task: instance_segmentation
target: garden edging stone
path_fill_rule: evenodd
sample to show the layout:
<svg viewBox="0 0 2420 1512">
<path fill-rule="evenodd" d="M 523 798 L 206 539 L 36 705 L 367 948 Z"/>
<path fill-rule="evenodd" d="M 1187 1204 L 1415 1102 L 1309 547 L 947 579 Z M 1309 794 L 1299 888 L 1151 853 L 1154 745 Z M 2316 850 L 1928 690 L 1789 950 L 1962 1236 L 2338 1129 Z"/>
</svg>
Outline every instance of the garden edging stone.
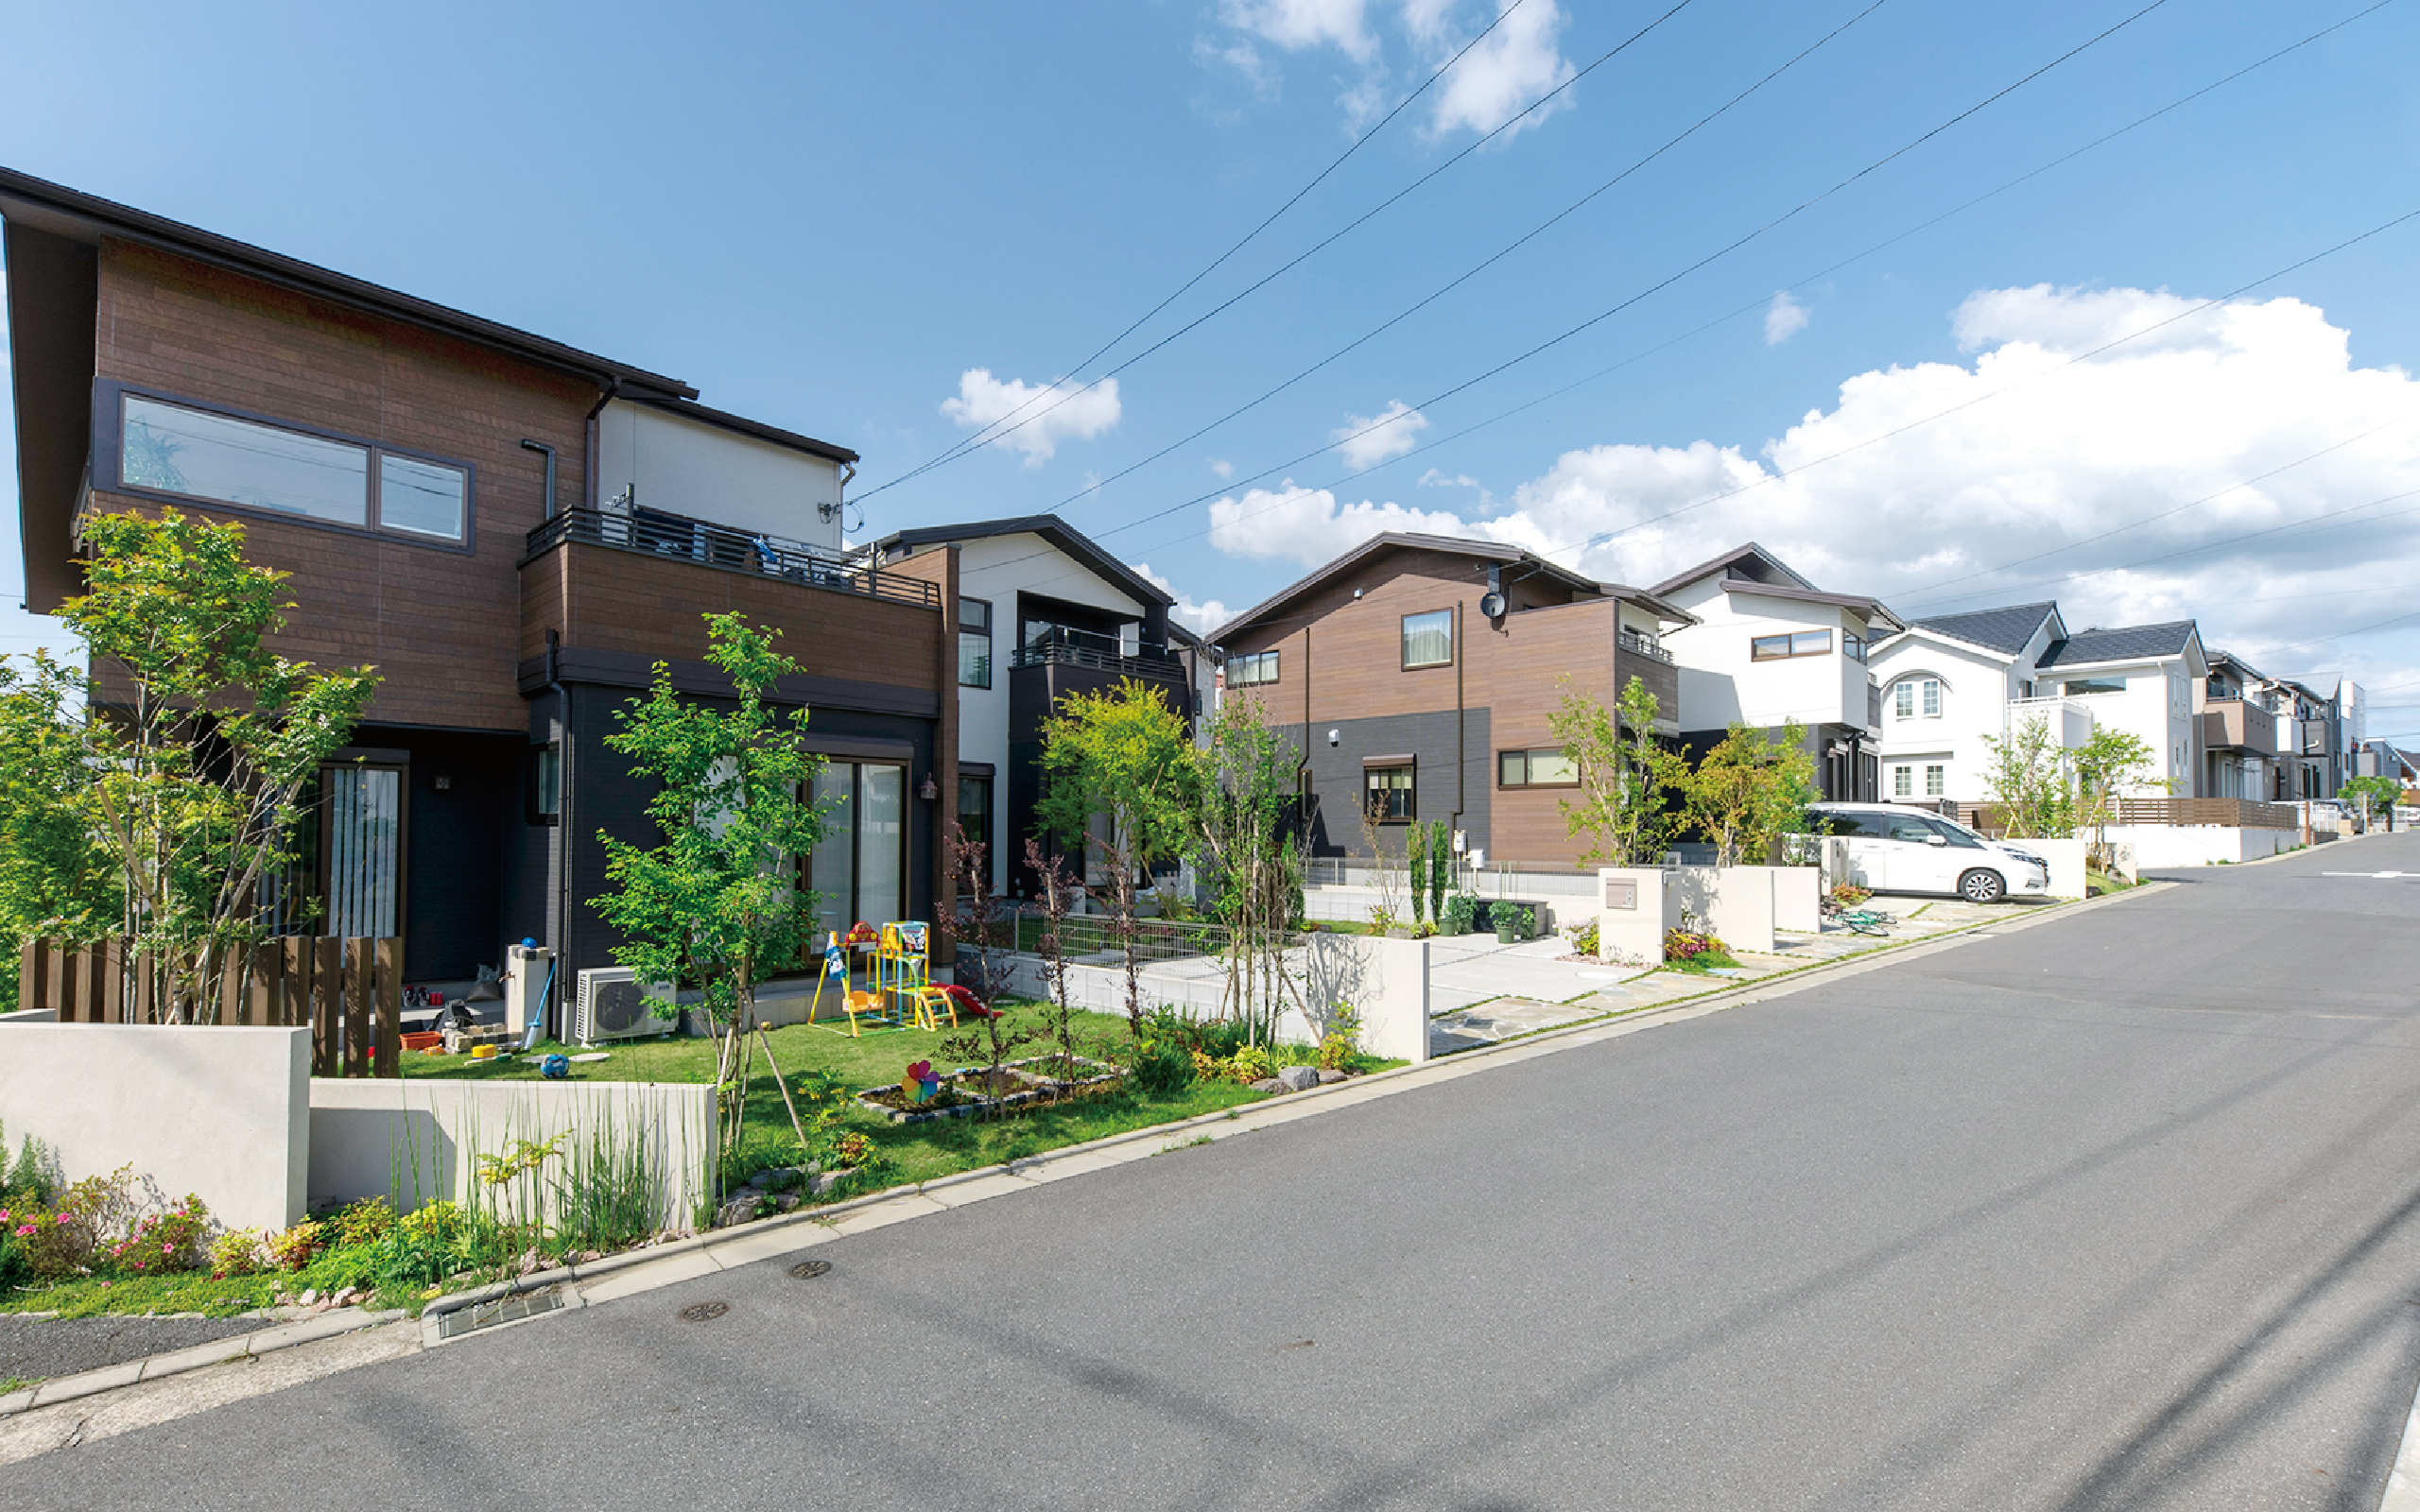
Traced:
<svg viewBox="0 0 2420 1512">
<path fill-rule="evenodd" d="M 407 1314 L 401 1310 L 372 1311 L 349 1306 L 244 1335 L 57 1378 L 0 1398 L 0 1418 L 117 1388 L 270 1352 L 402 1319 Z"/>
</svg>

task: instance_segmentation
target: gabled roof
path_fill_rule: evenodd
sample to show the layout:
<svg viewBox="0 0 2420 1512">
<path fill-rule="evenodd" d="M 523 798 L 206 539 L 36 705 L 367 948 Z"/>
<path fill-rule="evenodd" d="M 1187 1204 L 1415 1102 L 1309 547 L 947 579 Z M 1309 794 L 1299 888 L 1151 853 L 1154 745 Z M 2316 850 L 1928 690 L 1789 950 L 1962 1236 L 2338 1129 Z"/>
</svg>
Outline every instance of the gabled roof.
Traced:
<svg viewBox="0 0 2420 1512">
<path fill-rule="evenodd" d="M 2196 622 L 2190 620 L 2142 626 L 2086 629 L 2050 645 L 2037 663 L 2041 667 L 2066 666 L 2154 659 L 2185 654 L 2196 637 Z"/>
<path fill-rule="evenodd" d="M 1175 595 L 1148 580 L 1054 514 L 1043 514 L 900 530 L 875 543 L 873 548 L 879 559 L 888 560 L 928 545 L 1017 534 L 1033 534 L 1142 601 L 1173 608 Z"/>
<path fill-rule="evenodd" d="M 2207 661 L 2214 673 L 2223 664 L 2233 668 L 2243 678 L 2255 680 L 2268 680 L 2266 676 L 2241 658 L 2227 650 L 2212 650 L 2207 653 Z"/>
<path fill-rule="evenodd" d="M 1832 593 L 1807 589 L 1770 584 L 1743 579 L 1726 579 L 1721 586 L 1728 594 L 1767 597 L 1823 604 L 1860 610 L 1872 619 L 1878 618 L 1893 627 L 1904 628 L 1904 625 L 1887 607 L 1870 596 Z"/>
<path fill-rule="evenodd" d="M 1681 624 L 1697 624 L 1697 617 L 1661 598 L 1657 593 L 1590 578 L 1520 548 L 1494 541 L 1408 532 L 1380 532 L 1224 624 L 1208 638 L 1219 643 L 1234 632 L 1257 623 L 1376 555 L 1389 550 L 1423 551 L 1516 565 L 1527 575 L 1548 576 L 1587 596 L 1622 598 L 1650 610 L 1663 619 Z"/>
<path fill-rule="evenodd" d="M 1812 591 L 1815 585 L 1752 541 L 1664 580 L 1650 591 L 1663 595 L 1718 572 L 1751 581 L 1772 583 Z"/>
<path fill-rule="evenodd" d="M 1906 623 L 1909 629 L 1922 629 L 2010 656 L 2019 654 L 2045 622 L 2058 614 L 2055 600 L 2042 602 L 1925 618 Z"/>
</svg>

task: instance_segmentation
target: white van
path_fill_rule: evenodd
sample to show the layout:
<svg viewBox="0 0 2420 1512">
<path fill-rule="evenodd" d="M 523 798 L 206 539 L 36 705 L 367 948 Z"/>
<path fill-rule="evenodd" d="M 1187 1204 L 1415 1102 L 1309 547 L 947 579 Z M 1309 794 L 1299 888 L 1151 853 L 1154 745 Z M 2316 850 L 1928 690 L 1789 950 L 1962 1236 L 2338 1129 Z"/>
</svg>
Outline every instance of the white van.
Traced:
<svg viewBox="0 0 2420 1512">
<path fill-rule="evenodd" d="M 1961 823 L 1938 815 L 1889 804 L 1824 802 L 1808 808 L 1814 829 L 1846 838 L 1851 880 L 1875 892 L 1954 894 L 1978 903 L 1993 903 L 2006 897 L 2047 897 L 2048 883 L 2048 863 L 2015 843 L 1994 842 Z"/>
</svg>

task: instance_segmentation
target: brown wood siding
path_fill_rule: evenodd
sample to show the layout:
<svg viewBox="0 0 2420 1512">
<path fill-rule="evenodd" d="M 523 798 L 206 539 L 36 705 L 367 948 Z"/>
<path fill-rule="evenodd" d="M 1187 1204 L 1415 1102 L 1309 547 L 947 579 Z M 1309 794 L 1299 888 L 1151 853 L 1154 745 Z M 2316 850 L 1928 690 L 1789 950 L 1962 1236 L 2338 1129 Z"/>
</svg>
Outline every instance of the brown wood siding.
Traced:
<svg viewBox="0 0 2420 1512">
<path fill-rule="evenodd" d="M 1548 721 L 1567 680 L 1572 690 L 1613 708 L 1628 677 L 1638 674 L 1658 696 L 1667 718 L 1677 710 L 1677 679 L 1670 664 L 1618 653 L 1618 602 L 1611 598 L 1575 598 L 1560 584 L 1530 579 L 1507 584 L 1511 611 L 1495 625 L 1480 617 L 1478 601 L 1487 589 L 1484 563 L 1446 553 L 1385 553 L 1291 607 L 1278 622 L 1232 633 L 1224 638 L 1230 656 L 1278 649 L 1280 680 L 1226 695 L 1261 700 L 1270 724 L 1321 729 L 1356 720 L 1452 711 L 1456 706 L 1456 666 L 1405 670 L 1401 666 L 1401 619 L 1407 615 L 1459 605 L 1461 707 L 1489 713 L 1490 751 L 1465 753 L 1483 762 L 1490 791 L 1486 845 L 1490 860 L 1534 867 L 1574 867 L 1586 842 L 1570 836 L 1558 802 L 1573 790 L 1496 787 L 1495 751 L 1557 746 Z M 1451 772 L 1455 751 L 1419 752 L 1423 771 Z"/>
<path fill-rule="evenodd" d="M 323 663 L 373 663 L 384 678 L 368 715 L 372 722 L 522 730 L 528 718 L 515 678 L 523 648 L 518 561 L 525 535 L 544 517 L 544 458 L 519 445 L 525 437 L 556 448 L 558 501 L 568 507 L 584 498 L 585 415 L 597 391 L 579 380 L 459 340 L 323 301 L 157 249 L 112 241 L 100 253 L 95 371 L 108 379 L 467 462 L 474 466 L 473 552 L 464 553 L 237 513 L 253 561 L 291 573 L 286 629 L 272 644 L 281 653 Z M 100 508 L 148 507 L 145 501 L 96 492 Z"/>
</svg>

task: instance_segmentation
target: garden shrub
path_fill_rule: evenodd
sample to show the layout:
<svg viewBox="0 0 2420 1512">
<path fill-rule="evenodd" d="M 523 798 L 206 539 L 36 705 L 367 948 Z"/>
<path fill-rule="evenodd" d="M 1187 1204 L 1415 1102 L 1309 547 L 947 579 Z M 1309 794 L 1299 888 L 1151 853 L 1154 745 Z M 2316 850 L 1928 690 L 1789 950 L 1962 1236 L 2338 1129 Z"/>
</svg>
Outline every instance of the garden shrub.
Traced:
<svg viewBox="0 0 2420 1512">
<path fill-rule="evenodd" d="M 1598 955 L 1600 942 L 1599 932 L 1599 921 L 1594 917 L 1567 931 L 1567 936 L 1575 951 L 1581 954 L 1593 957 Z"/>
<path fill-rule="evenodd" d="M 268 1238 L 263 1243 L 271 1265 L 280 1270 L 300 1271 L 308 1265 L 324 1242 L 322 1227 L 315 1221 L 306 1220 Z"/>
<path fill-rule="evenodd" d="M 198 1195 L 190 1194 L 162 1213 L 143 1217 L 123 1238 L 104 1248 L 107 1268 L 120 1275 L 140 1276 L 182 1272 L 197 1268 L 203 1239 L 210 1226 L 209 1211 Z"/>
<path fill-rule="evenodd" d="M 1447 898 L 1440 915 L 1441 933 L 1449 936 L 1466 935 L 1475 932 L 1480 901 L 1475 892 L 1465 889 Z"/>
<path fill-rule="evenodd" d="M 1248 1046 L 1236 1050 L 1226 1061 L 1225 1074 L 1231 1079 L 1241 1084 L 1248 1084 L 1272 1076 L 1275 1069 L 1272 1058 L 1267 1049 L 1257 1046 Z"/>
<path fill-rule="evenodd" d="M 255 1228 L 225 1230 L 211 1245 L 209 1250 L 210 1270 L 214 1280 L 252 1275 L 271 1267 L 265 1253 L 262 1231 Z"/>
<path fill-rule="evenodd" d="M 1197 1071 L 1194 1056 L 1170 1040 L 1146 1040 L 1128 1071 L 1128 1083 L 1144 1096 L 1162 1097 L 1179 1093 L 1196 1078 Z"/>
<path fill-rule="evenodd" d="M 373 1244 L 396 1223 L 396 1213 L 386 1195 L 359 1199 L 339 1209 L 320 1221 L 331 1243 L 339 1247 Z"/>
<path fill-rule="evenodd" d="M 1703 955 L 1719 955 L 1728 957 L 1729 950 L 1726 944 L 1712 933 L 1691 931 L 1680 928 L 1667 930 L 1665 944 L 1665 957 L 1668 962 L 1686 962 Z"/>
</svg>

